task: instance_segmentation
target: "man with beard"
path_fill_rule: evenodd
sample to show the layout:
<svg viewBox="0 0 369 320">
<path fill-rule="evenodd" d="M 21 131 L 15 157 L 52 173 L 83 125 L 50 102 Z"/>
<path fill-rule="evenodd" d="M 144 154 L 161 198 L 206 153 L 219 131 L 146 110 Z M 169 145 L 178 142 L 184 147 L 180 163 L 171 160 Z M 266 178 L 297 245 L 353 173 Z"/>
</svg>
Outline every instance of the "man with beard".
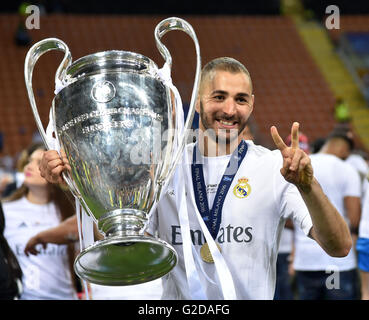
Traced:
<svg viewBox="0 0 369 320">
<path fill-rule="evenodd" d="M 222 299 L 232 297 L 236 299 L 273 299 L 276 274 L 276 262 L 280 237 L 285 221 L 291 217 L 306 235 L 317 241 L 328 254 L 334 256 L 346 256 L 352 244 L 348 226 L 326 197 L 314 176 L 308 155 L 299 148 L 298 123 L 293 123 L 291 131 L 292 140 L 290 148 L 285 145 L 275 126 L 271 126 L 271 135 L 278 150 L 271 151 L 242 138 L 242 133 L 253 110 L 254 98 L 250 74 L 242 64 L 234 59 L 225 57 L 212 60 L 203 68 L 196 110 L 200 113 L 198 142 L 186 146 L 182 161 L 159 202 L 146 231 L 151 234 L 158 233 L 158 237 L 171 244 L 178 253 L 178 264 L 171 272 L 163 277 L 163 299 Z M 61 178 L 60 174 L 67 166 L 53 150 L 45 153 L 40 169 L 44 176 L 51 182 L 58 182 Z"/>
</svg>

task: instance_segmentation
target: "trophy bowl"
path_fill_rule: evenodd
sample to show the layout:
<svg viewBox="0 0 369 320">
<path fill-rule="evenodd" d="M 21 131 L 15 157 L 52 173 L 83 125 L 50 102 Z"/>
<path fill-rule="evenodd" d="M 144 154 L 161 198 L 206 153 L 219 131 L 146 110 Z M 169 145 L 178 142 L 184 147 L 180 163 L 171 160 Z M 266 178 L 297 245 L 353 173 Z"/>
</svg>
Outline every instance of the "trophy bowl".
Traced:
<svg viewBox="0 0 369 320">
<path fill-rule="evenodd" d="M 71 171 L 63 174 L 69 187 L 87 213 L 92 217 L 103 239 L 96 241 L 81 251 L 74 263 L 75 273 L 84 280 L 101 285 L 131 285 L 147 282 L 161 277 L 173 269 L 177 262 L 177 254 L 172 246 L 153 235 L 145 234 L 144 229 L 154 204 L 159 200 L 162 188 L 172 175 L 185 144 L 186 134 L 192 123 L 200 70 L 200 56 L 196 36 L 191 26 L 184 20 L 177 18 L 169 18 L 159 23 L 155 30 L 156 44 L 170 69 L 171 57 L 168 51 L 160 42 L 160 37 L 170 30 L 182 30 L 191 36 L 196 45 L 197 59 L 196 77 L 188 116 L 184 125 L 179 122 L 178 114 L 182 111 L 172 87 L 160 75 L 160 70 L 152 60 L 138 53 L 115 50 L 100 52 L 85 56 L 73 62 L 68 47 L 60 39 L 50 38 L 36 43 L 28 52 L 25 64 L 25 79 L 29 98 L 36 122 L 46 147 L 50 149 L 47 137 L 39 117 L 32 89 L 32 73 L 35 63 L 42 54 L 50 50 L 63 50 L 65 55 L 55 77 L 58 90 L 52 102 L 51 118 L 58 143 L 70 166 Z"/>
</svg>

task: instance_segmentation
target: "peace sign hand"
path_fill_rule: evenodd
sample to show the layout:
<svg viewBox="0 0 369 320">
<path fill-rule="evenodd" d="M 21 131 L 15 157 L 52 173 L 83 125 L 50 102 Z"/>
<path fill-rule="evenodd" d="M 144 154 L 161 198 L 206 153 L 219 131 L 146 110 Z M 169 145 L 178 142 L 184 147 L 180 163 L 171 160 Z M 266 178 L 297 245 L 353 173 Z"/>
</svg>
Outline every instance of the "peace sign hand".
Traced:
<svg viewBox="0 0 369 320">
<path fill-rule="evenodd" d="M 285 180 L 295 185 L 299 188 L 306 192 L 310 190 L 313 178 L 313 170 L 309 156 L 305 152 L 299 148 L 299 123 L 294 122 L 291 129 L 291 146 L 289 147 L 285 144 L 283 140 L 278 133 L 277 128 L 274 126 L 271 127 L 271 134 L 274 142 L 276 146 L 280 151 L 283 157 L 283 166 L 280 171 Z"/>
</svg>

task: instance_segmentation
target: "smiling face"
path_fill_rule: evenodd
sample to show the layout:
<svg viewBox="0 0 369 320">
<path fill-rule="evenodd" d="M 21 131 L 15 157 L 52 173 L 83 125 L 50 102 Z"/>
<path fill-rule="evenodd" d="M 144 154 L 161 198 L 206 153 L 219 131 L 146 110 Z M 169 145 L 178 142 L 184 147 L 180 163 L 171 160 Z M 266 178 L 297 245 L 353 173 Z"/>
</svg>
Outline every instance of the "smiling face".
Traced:
<svg viewBox="0 0 369 320">
<path fill-rule="evenodd" d="M 228 144 L 235 139 L 242 140 L 241 133 L 245 127 L 248 119 L 253 109 L 254 99 L 250 77 L 246 74 L 242 72 L 231 72 L 218 70 L 214 72 L 212 77 L 209 76 L 202 85 L 199 96 L 199 100 L 196 108 L 200 115 L 199 127 L 203 132 L 210 129 L 214 130 L 217 143 L 224 142 Z"/>
</svg>

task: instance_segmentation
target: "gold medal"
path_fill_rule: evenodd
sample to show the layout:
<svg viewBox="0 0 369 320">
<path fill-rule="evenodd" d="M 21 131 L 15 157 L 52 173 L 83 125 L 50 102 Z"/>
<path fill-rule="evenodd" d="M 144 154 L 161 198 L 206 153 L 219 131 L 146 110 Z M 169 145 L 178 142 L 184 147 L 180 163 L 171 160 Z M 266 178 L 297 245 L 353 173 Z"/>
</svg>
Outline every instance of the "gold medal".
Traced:
<svg viewBox="0 0 369 320">
<path fill-rule="evenodd" d="M 206 243 L 200 248 L 200 252 L 201 258 L 202 258 L 204 262 L 209 263 L 214 263 L 214 261 L 209 248 L 208 243 Z M 218 243 L 216 243 L 217 247 L 221 253 L 221 249 Z"/>
</svg>

